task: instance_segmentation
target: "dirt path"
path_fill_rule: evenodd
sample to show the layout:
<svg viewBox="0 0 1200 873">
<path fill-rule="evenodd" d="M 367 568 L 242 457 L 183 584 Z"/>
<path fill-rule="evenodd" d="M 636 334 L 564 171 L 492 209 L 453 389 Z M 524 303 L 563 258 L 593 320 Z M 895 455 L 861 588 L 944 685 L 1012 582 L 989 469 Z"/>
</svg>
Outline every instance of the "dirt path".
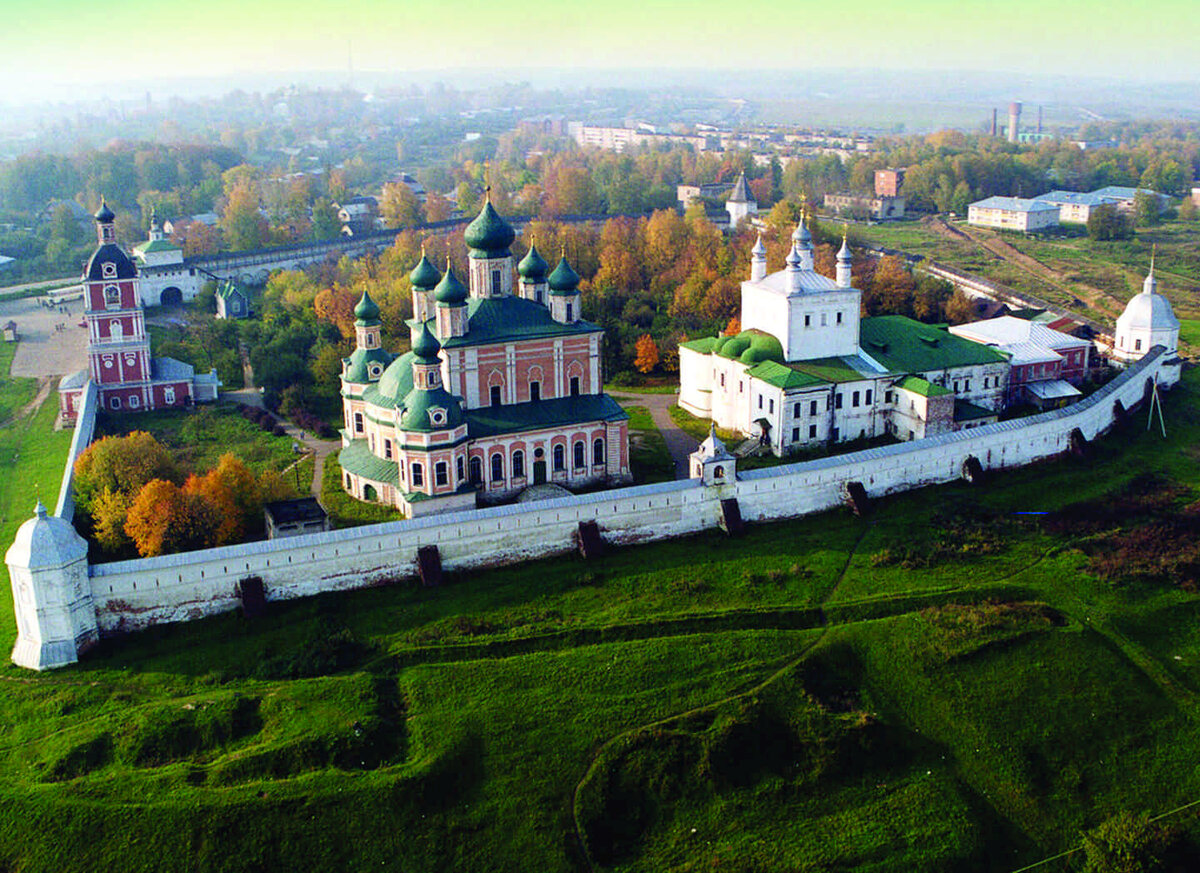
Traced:
<svg viewBox="0 0 1200 873">
<path fill-rule="evenodd" d="M 685 479 L 689 477 L 689 455 L 697 449 L 699 442 L 676 425 L 669 415 L 669 408 L 678 402 L 678 394 L 627 394 L 613 393 L 613 398 L 625 405 L 639 405 L 647 408 L 655 425 L 663 436 L 666 446 L 674 464 L 675 479 Z"/>
<path fill-rule="evenodd" d="M 54 381 L 53 377 L 41 377 L 39 381 L 38 390 L 34 398 L 8 420 L 0 423 L 0 428 L 5 428 L 17 421 L 26 418 L 39 408 L 49 395 Z"/>
</svg>

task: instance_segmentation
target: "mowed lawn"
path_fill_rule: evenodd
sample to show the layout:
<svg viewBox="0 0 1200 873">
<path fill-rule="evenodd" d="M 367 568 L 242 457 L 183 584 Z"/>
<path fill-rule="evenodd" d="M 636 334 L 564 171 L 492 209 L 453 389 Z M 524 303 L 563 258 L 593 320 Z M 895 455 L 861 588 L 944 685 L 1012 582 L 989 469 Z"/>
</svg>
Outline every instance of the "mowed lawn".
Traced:
<svg viewBox="0 0 1200 873">
<path fill-rule="evenodd" d="M 438 589 L 401 584 L 278 604 L 254 623 L 232 614 L 111 640 L 75 667 L 45 675 L 0 669 L 0 861 L 19 870 L 639 870 L 1012 870 L 1077 846 L 1081 833 L 1120 811 L 1159 814 L 1200 797 L 1200 774 L 1192 761 L 1200 736 L 1200 600 L 1190 568 L 1191 521 L 1200 493 L 1200 374 L 1193 370 L 1166 398 L 1166 440 L 1141 414 L 1078 457 L 992 475 L 981 485 L 953 484 L 877 500 L 865 519 L 841 511 L 751 528 L 738 540 L 716 533 L 612 551 L 598 562 L 569 557 L 452 576 Z M 1103 559 L 1129 536 L 1150 536 L 1182 557 L 1137 576 L 1106 575 Z M 1186 812 L 1168 819 L 1197 838 L 1197 821 Z"/>
</svg>

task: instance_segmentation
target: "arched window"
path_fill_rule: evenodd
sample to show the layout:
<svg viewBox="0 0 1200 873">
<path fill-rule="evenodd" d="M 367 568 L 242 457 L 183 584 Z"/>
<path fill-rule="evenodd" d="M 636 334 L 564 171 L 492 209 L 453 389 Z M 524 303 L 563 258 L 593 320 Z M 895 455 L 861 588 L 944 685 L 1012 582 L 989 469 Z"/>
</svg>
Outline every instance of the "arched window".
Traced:
<svg viewBox="0 0 1200 873">
<path fill-rule="evenodd" d="M 583 441 L 575 441 L 573 448 L 573 456 L 574 466 L 576 469 L 584 467 L 586 463 L 585 450 L 585 445 Z"/>
<path fill-rule="evenodd" d="M 492 482 L 502 481 L 504 477 L 503 472 L 503 456 L 499 453 L 494 453 L 491 457 L 491 478 Z"/>
<path fill-rule="evenodd" d="M 119 287 L 116 285 L 107 285 L 104 289 L 104 296 L 106 305 L 114 305 L 119 303 Z"/>
<path fill-rule="evenodd" d="M 480 457 L 470 457 L 469 465 L 470 475 L 470 482 L 477 485 L 482 482 L 482 463 Z"/>
<path fill-rule="evenodd" d="M 554 445 L 553 452 L 553 468 L 555 472 L 561 472 L 565 470 L 565 448 L 562 444 Z"/>
<path fill-rule="evenodd" d="M 603 465 L 605 462 L 605 448 L 603 439 L 598 438 L 593 441 L 593 465 Z"/>
<path fill-rule="evenodd" d="M 525 477 L 524 464 L 524 455 L 522 450 L 515 450 L 512 456 L 512 474 L 514 478 Z"/>
</svg>

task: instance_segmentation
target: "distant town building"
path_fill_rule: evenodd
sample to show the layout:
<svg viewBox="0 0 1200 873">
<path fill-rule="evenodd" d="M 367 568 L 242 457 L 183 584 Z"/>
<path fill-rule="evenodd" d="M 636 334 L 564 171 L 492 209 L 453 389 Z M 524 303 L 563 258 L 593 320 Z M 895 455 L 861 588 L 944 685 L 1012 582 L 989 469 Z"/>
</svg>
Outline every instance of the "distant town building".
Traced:
<svg viewBox="0 0 1200 873">
<path fill-rule="evenodd" d="M 968 223 L 972 225 L 1002 229 L 1035 232 L 1059 225 L 1060 208 L 1053 204 L 1031 199 L 1012 197 L 995 196 L 970 204 L 968 212 Z"/>
<path fill-rule="evenodd" d="M 1116 199 L 1102 195 L 1096 192 L 1076 192 L 1057 190 L 1038 196 L 1034 200 L 1056 206 L 1059 210 L 1059 221 L 1064 224 L 1086 224 L 1095 209 L 1101 206 L 1116 204 Z"/>
<path fill-rule="evenodd" d="M 88 368 L 66 376 L 60 383 L 60 414 L 64 423 L 74 422 L 88 381 L 96 384 L 101 409 L 119 412 L 161 409 L 216 399 L 219 383 L 215 370 L 198 376 L 192 366 L 171 358 L 151 356 L 150 340 L 146 329 L 137 263 L 116 243 L 113 213 L 105 203 L 95 215 L 99 243 L 86 265 L 83 276 L 84 316 L 88 331 Z"/>
<path fill-rule="evenodd" d="M 685 210 L 695 201 L 711 200 L 719 198 L 729 191 L 731 186 L 727 183 L 708 183 L 697 185 L 677 185 L 677 200 Z"/>
<path fill-rule="evenodd" d="M 875 194 L 879 197 L 899 197 L 900 195 L 906 170 L 902 168 L 889 168 L 874 171 L 874 186 Z"/>
<path fill-rule="evenodd" d="M 382 225 L 380 218 L 379 207 L 377 198 L 370 196 L 358 196 L 339 204 L 334 204 L 339 220 L 342 224 L 342 233 L 348 236 L 359 235 L 381 229 Z"/>
<path fill-rule="evenodd" d="M 1148 189 L 1123 186 L 1107 186 L 1091 192 L 1092 194 L 1108 198 L 1122 211 L 1130 212 L 1135 209 L 1137 194 L 1152 195 L 1157 201 L 1160 212 L 1169 200 L 1167 196 Z"/>
<path fill-rule="evenodd" d="M 824 198 L 824 205 L 827 210 L 840 216 L 883 221 L 903 218 L 906 212 L 906 202 L 904 197 L 890 196 L 874 196 L 850 194 L 827 194 Z"/>
<path fill-rule="evenodd" d="M 728 214 L 730 227 L 736 229 L 742 220 L 757 214 L 758 210 L 757 202 L 750 193 L 746 181 L 745 173 L 743 172 L 739 176 L 729 197 L 726 202 L 725 207 Z"/>
<path fill-rule="evenodd" d="M 622 127 L 607 127 L 591 126 L 576 122 L 570 122 L 567 126 L 578 145 L 620 152 L 632 147 L 643 145 L 688 145 L 699 151 L 709 150 L 710 145 L 709 137 L 702 135 L 659 133 L 651 129 L 642 129 Z"/>
<path fill-rule="evenodd" d="M 51 199 L 38 211 L 34 218 L 35 226 L 43 226 L 49 223 L 61 207 L 65 207 L 71 218 L 83 229 L 90 227 L 92 222 L 92 217 L 87 210 L 74 200 Z"/>
</svg>

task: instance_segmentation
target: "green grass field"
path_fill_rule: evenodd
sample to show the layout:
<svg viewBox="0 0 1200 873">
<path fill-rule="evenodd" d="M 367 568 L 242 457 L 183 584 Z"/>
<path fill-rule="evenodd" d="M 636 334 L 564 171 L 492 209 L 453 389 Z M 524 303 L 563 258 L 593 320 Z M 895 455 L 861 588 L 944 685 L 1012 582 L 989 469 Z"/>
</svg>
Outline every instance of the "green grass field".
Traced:
<svg viewBox="0 0 1200 873">
<path fill-rule="evenodd" d="M 0 866 L 20 870 L 281 870 L 664 871 L 715 870 L 1011 871 L 1078 845 L 1081 832 L 1124 810 L 1157 814 L 1199 798 L 1200 615 L 1200 373 L 1191 370 L 1166 400 L 1166 441 L 1138 415 L 1080 459 L 1057 460 L 992 476 L 984 485 L 951 484 L 878 500 L 865 520 L 841 510 L 791 522 L 753 526 L 738 540 L 717 533 L 617 550 L 589 564 L 576 556 L 459 575 L 437 590 L 399 584 L 278 605 L 256 623 L 231 614 L 111 640 L 75 667 L 45 675 L 0 669 Z M 1169 820 L 1200 838 L 1200 822 L 1184 813 Z M 1128 569 L 1114 557 L 1131 544 L 1141 558 Z M 1064 860 L 1038 869 L 1083 869 Z M 634 405 L 631 425 L 650 417 Z"/>
<path fill-rule="evenodd" d="M 7 422 L 14 418 L 21 410 L 35 398 L 37 391 L 37 379 L 8 376 L 18 343 L 1 343 L 0 348 L 0 371 L 7 376 L 0 381 L 0 423 Z"/>
</svg>

